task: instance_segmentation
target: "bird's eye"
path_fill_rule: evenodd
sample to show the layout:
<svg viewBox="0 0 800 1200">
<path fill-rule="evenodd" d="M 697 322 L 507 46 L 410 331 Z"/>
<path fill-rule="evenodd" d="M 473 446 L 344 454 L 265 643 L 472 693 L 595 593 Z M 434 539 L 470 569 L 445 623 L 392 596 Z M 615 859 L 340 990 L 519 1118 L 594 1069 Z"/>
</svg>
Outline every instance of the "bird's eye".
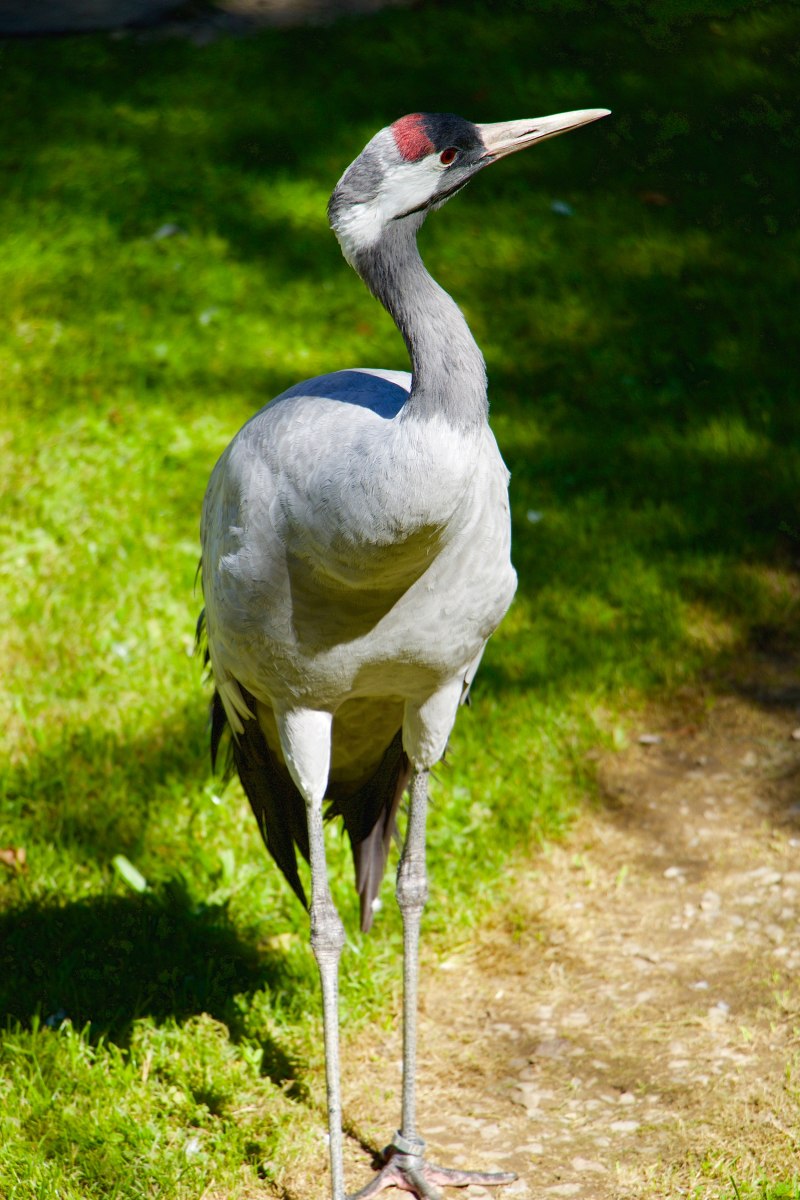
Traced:
<svg viewBox="0 0 800 1200">
<path fill-rule="evenodd" d="M 457 153 L 457 149 L 453 147 L 444 150 L 440 155 L 440 162 L 444 165 L 450 165 L 455 160 Z"/>
</svg>

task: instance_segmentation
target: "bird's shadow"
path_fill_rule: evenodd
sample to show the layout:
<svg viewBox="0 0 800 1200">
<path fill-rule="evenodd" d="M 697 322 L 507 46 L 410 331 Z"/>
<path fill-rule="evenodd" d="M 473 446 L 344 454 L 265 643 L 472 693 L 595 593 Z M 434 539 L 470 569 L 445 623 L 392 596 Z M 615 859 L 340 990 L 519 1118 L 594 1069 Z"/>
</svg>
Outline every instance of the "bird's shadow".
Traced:
<svg viewBox="0 0 800 1200">
<path fill-rule="evenodd" d="M 35 901 L 14 907 L 0 916 L 0 1019 L 28 1026 L 36 1020 L 56 1028 L 67 1019 L 95 1042 L 102 1038 L 127 1049 L 135 1020 L 142 1017 L 183 1021 L 203 1012 L 226 1024 L 234 1041 L 246 1034 L 233 999 L 241 992 L 285 991 L 293 986 L 285 956 L 249 942 L 234 926 L 223 905 L 197 905 L 179 880 L 140 895 L 91 896 L 66 904 Z M 262 1072 L 278 1084 L 295 1081 L 287 1092 L 297 1091 L 298 1067 L 279 1043 L 268 1037 L 262 1040 Z"/>
</svg>

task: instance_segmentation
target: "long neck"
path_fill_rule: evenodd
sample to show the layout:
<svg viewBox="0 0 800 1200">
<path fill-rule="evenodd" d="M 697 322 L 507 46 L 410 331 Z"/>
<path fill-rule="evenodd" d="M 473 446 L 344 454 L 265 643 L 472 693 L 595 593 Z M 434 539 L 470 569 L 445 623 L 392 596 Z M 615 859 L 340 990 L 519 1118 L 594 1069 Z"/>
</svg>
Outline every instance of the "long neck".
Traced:
<svg viewBox="0 0 800 1200">
<path fill-rule="evenodd" d="M 369 288 L 392 316 L 406 343 L 412 363 L 412 387 L 410 397 L 403 410 L 407 417 L 426 419 L 436 416 L 442 417 L 456 428 L 463 429 L 485 424 L 488 412 L 485 365 L 482 355 L 457 304 L 433 279 L 424 266 L 416 244 L 416 233 L 420 222 L 408 218 L 389 224 L 376 244 L 356 255 L 353 265 Z"/>
</svg>

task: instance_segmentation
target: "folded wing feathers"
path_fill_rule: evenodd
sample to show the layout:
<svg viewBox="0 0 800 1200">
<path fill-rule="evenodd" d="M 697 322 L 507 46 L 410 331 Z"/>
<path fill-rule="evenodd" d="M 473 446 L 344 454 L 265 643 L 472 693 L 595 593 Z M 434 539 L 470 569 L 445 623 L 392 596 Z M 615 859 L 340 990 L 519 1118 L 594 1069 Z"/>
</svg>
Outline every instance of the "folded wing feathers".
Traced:
<svg viewBox="0 0 800 1200">
<path fill-rule="evenodd" d="M 212 768 L 216 770 L 225 731 L 232 733 L 224 773 L 226 777 L 235 766 L 269 852 L 304 906 L 309 906 L 297 868 L 296 847 L 307 861 L 309 857 L 306 811 L 303 798 L 283 765 L 274 756 L 256 719 L 244 719 L 241 732 L 233 734 L 219 692 L 215 689 L 210 706 L 210 745 Z M 373 776 L 357 790 L 347 795 L 339 793 L 329 806 L 325 819 L 341 815 L 351 843 L 361 910 L 361 929 L 366 932 L 372 925 L 373 907 L 385 870 L 392 838 L 397 834 L 397 810 L 412 771 L 398 730 L 385 752 Z M 205 615 L 202 611 L 197 624 L 196 643 L 207 665 L 210 657 L 205 642 Z M 243 700 L 252 713 L 256 710 L 255 700 L 239 685 Z"/>
<path fill-rule="evenodd" d="M 295 846 L 308 861 L 309 851 L 305 804 L 293 781 L 272 754 L 257 720 L 251 719 L 243 722 L 243 732 L 232 737 L 233 760 L 267 848 L 301 902 L 308 908 L 305 892 L 298 873 Z M 224 715 L 221 703 L 215 693 L 215 698 Z"/>
</svg>

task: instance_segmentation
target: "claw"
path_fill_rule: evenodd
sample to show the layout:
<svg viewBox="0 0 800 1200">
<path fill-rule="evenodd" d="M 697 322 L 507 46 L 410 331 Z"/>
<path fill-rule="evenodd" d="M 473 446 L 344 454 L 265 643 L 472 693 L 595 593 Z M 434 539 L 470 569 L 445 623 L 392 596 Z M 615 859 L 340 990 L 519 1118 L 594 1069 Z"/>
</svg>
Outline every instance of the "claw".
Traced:
<svg viewBox="0 0 800 1200">
<path fill-rule="evenodd" d="M 424 1160 L 421 1155 L 401 1153 L 392 1145 L 384 1153 L 387 1162 L 373 1180 L 346 1200 L 369 1200 L 388 1187 L 394 1187 L 412 1193 L 419 1200 L 442 1200 L 438 1187 L 496 1186 L 513 1182 L 517 1179 L 516 1174 L 509 1172 L 480 1172 L 445 1168 Z"/>
</svg>

